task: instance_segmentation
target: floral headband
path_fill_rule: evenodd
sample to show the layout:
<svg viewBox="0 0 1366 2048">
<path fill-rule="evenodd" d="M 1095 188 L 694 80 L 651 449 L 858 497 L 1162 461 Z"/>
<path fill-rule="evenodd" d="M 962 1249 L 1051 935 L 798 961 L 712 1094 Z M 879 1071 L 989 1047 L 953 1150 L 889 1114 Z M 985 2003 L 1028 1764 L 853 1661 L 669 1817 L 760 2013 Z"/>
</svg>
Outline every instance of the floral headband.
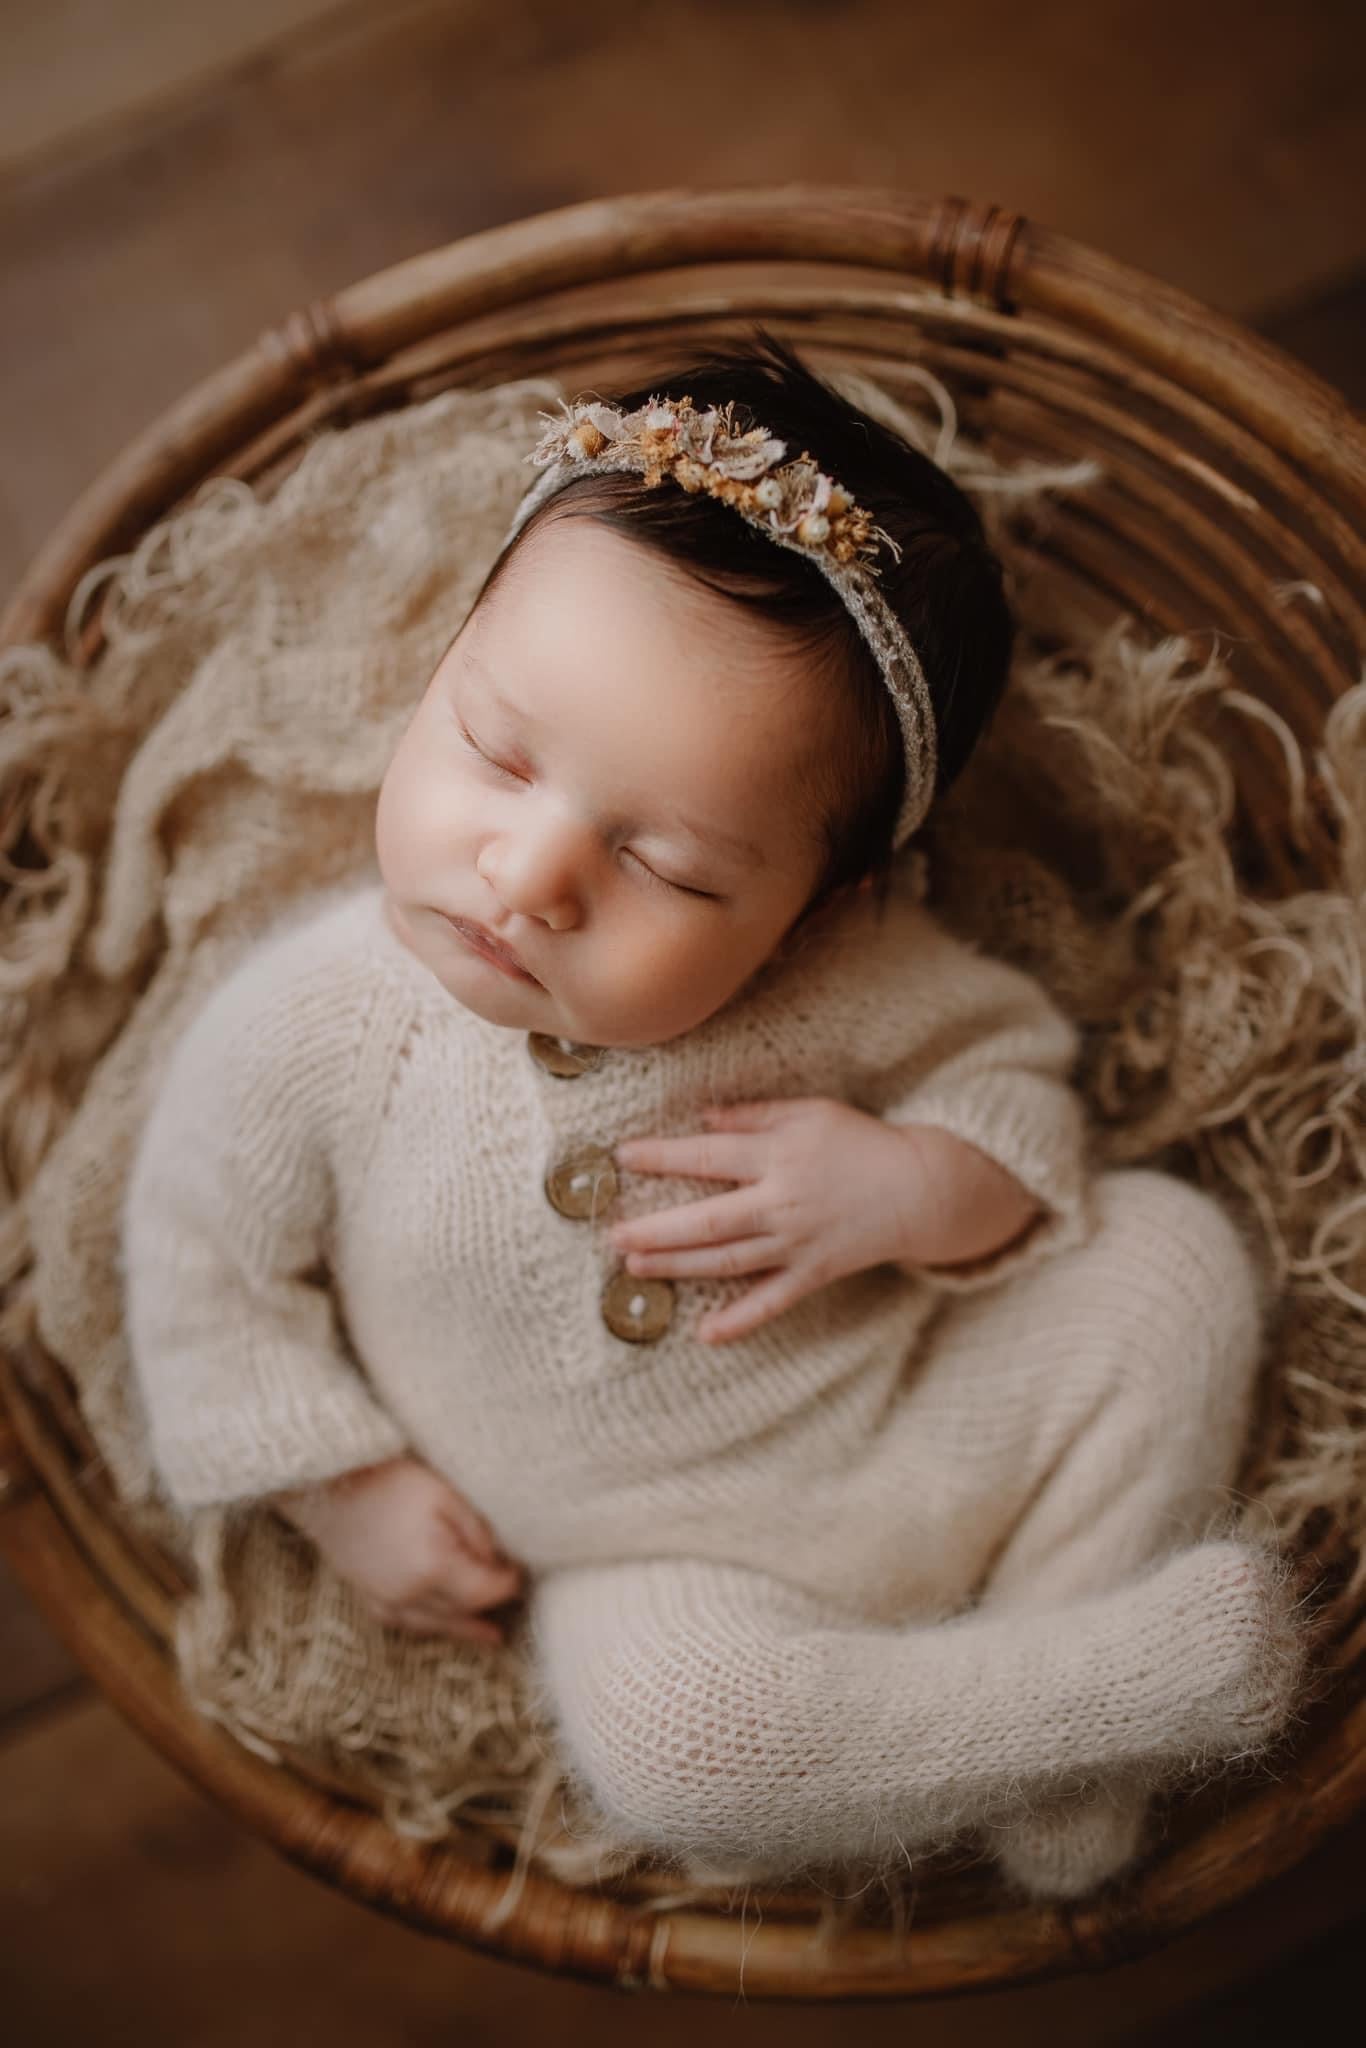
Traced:
<svg viewBox="0 0 1366 2048">
<path fill-rule="evenodd" d="M 688 492 L 704 491 L 731 507 L 775 543 L 807 556 L 844 601 L 877 661 L 896 708 L 905 751 L 906 789 L 893 838 L 899 848 L 927 815 L 934 788 L 937 754 L 933 707 L 919 658 L 877 585 L 876 551 L 882 542 L 899 558 L 897 543 L 807 454 L 785 462 L 786 444 L 760 427 L 736 434 L 732 405 L 698 412 L 688 398 L 655 397 L 632 413 L 602 401 L 563 402 L 564 419 L 542 414 L 551 422 L 527 460 L 545 470 L 519 504 L 504 544 L 512 540 L 536 509 L 578 475 L 633 470 L 654 487 L 668 474 Z"/>
</svg>

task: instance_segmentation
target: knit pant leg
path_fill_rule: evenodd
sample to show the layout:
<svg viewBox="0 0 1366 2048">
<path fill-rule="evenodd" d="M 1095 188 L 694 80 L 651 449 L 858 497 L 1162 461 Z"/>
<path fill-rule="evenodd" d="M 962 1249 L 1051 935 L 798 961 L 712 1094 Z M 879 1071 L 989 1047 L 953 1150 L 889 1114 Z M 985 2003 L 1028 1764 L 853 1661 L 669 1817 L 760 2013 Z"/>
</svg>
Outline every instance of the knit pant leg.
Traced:
<svg viewBox="0 0 1366 2048">
<path fill-rule="evenodd" d="M 949 1614 L 976 1600 L 1047 1603 L 1120 1584 L 1158 1556 L 1227 1522 L 1249 1421 L 1260 1347 L 1259 1286 L 1238 1234 L 1212 1200 L 1171 1176 L 1136 1170 L 1098 1175 L 1093 1190 L 1094 1230 L 1083 1245 L 1038 1261 L 991 1286 L 944 1297 L 906 1364 L 902 1385 L 882 1416 L 865 1416 L 868 1442 L 845 1460 L 810 1457 L 781 1520 L 792 1524 L 791 1501 L 800 1500 L 805 1516 L 761 1560 L 768 1570 L 818 1588 L 870 1619 L 894 1621 Z"/>
<path fill-rule="evenodd" d="M 1246 1441 L 1262 1347 L 1261 1284 L 1249 1253 L 1227 1215 L 1209 1196 L 1166 1174 L 1134 1169 L 1100 1175 L 1096 1184 L 1097 1230 L 1088 1244 L 1036 1270 L 1007 1294 L 974 1297 L 957 1330 L 940 1339 L 949 1356 L 976 1342 L 1053 1347 L 1060 1371 L 1092 1368 L 1105 1398 L 1058 1459 L 996 1558 L 982 1595 L 985 1603 L 1021 1608 L 1114 1586 L 1158 1556 L 1211 1533 L 1213 1523 L 1227 1521 Z"/>
<path fill-rule="evenodd" d="M 1188 1549 L 1126 1587 L 1029 1615 L 975 1612 L 924 1626 L 868 1626 L 760 1573 L 729 1565 L 674 1559 L 549 1571 L 534 1589 L 530 1618 L 542 1707 L 558 1725 L 563 1754 L 620 1839 L 696 1867 L 732 1864 L 776 1875 L 940 1843 L 1026 1787 L 1116 1769 L 1159 1778 L 1190 1761 L 1243 1753 L 1281 1713 L 1292 1673 L 1281 1581 L 1252 1551 L 1217 1541 Z"/>
<path fill-rule="evenodd" d="M 1099 1177 L 1097 1233 L 1087 1246 L 1034 1273 L 1013 1299 L 979 1297 L 945 1340 L 948 1347 L 1000 1341 L 994 1326 L 1009 1315 L 1017 1336 L 1054 1314 L 1060 1338 L 1092 1355 L 1110 1390 L 1105 1400 L 1067 1448 L 997 1557 L 980 1600 L 983 1609 L 1019 1613 L 1120 1584 L 1155 1558 L 1209 1533 L 1212 1523 L 1227 1519 L 1246 1436 L 1261 1350 L 1260 1286 L 1250 1258 L 1228 1218 L 1210 1198 L 1169 1176 L 1129 1170 Z M 1028 1891 L 1075 1897 L 1129 1863 L 1141 1845 L 1149 1800 L 1146 1786 L 1114 1771 L 1097 1780 L 1080 1780 L 1033 1816 L 987 1835 L 989 1844 L 1009 1874 Z"/>
</svg>

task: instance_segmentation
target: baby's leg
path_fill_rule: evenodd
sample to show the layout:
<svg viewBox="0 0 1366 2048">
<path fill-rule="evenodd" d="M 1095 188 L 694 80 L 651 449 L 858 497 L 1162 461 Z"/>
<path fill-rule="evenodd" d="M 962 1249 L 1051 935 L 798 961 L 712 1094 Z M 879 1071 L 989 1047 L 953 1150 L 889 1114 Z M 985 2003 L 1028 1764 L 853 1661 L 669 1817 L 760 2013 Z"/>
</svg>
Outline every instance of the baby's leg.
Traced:
<svg viewBox="0 0 1366 2048">
<path fill-rule="evenodd" d="M 1267 1655 L 1280 1581 L 1248 1574 L 1239 1548 L 1219 1542 L 1195 1547 L 1117 1591 L 1027 1615 L 976 1612 L 926 1626 L 868 1626 L 762 1574 L 729 1565 L 671 1559 L 549 1572 L 533 1590 L 531 1625 L 544 1706 L 558 1726 L 564 1751 L 599 1808 L 627 1841 L 688 1862 L 784 1875 L 814 1864 L 860 1861 L 943 1841 L 1001 1801 L 1074 1770 L 1158 1775 L 1194 1754 L 1241 1754 L 1281 1709 L 1279 1665 Z"/>
<path fill-rule="evenodd" d="M 1057 1361 L 1058 1376 L 1075 1381 L 1079 1361 L 1106 1394 L 1058 1460 L 996 1559 L 981 1599 L 982 1610 L 1020 1614 L 1122 1584 L 1155 1558 L 1204 1537 L 1228 1512 L 1246 1435 L 1261 1349 L 1258 1278 L 1234 1227 L 1210 1198 L 1169 1176 L 1133 1170 L 1102 1175 L 1097 1183 L 1098 1231 L 1088 1245 L 1034 1271 L 998 1294 L 973 1297 L 949 1320 L 939 1340 L 944 1363 L 953 1353 L 968 1371 L 979 1354 L 1014 1351 Z M 1148 1793 L 1113 1775 L 992 1838 L 993 1849 L 1009 1872 L 1029 1890 L 1078 1895 L 1128 1863 L 1140 1845 Z M 1247 1549 L 1240 1568 L 1254 1579 L 1267 1565 Z"/>
</svg>

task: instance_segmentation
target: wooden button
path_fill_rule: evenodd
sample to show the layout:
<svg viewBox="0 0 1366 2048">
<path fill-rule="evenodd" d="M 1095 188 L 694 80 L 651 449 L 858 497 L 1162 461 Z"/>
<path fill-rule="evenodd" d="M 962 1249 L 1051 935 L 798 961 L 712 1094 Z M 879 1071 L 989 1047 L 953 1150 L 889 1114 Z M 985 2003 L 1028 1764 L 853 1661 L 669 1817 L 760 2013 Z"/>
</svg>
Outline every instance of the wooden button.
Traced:
<svg viewBox="0 0 1366 2048">
<path fill-rule="evenodd" d="M 656 1341 L 670 1325 L 673 1316 L 675 1288 L 670 1281 L 637 1276 L 623 1270 L 612 1277 L 603 1292 L 601 1306 L 604 1321 L 613 1334 L 629 1342 L 646 1343 Z"/>
<path fill-rule="evenodd" d="M 604 1048 L 580 1044 L 564 1039 L 533 1031 L 527 1036 L 530 1054 L 545 1071 L 559 1078 L 576 1078 L 600 1065 Z"/>
<path fill-rule="evenodd" d="M 614 1200 L 618 1190 L 618 1177 L 612 1153 L 598 1145 L 582 1148 L 556 1164 L 545 1177 L 545 1191 L 553 1208 L 570 1219 L 590 1219 L 606 1210 Z"/>
</svg>

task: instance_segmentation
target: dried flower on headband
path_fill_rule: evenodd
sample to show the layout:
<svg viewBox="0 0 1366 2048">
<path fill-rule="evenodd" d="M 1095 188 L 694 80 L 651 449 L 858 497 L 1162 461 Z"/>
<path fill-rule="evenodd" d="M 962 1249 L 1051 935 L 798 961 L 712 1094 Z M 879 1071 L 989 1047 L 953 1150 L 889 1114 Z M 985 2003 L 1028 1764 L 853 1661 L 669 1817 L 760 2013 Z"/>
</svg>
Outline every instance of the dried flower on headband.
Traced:
<svg viewBox="0 0 1366 2048">
<path fill-rule="evenodd" d="M 667 473 L 688 492 L 706 491 L 759 525 L 846 565 L 860 558 L 871 568 L 880 542 L 900 558 L 897 545 L 808 454 L 785 462 L 786 444 L 760 426 L 738 433 L 731 404 L 699 413 L 687 399 L 655 398 L 637 411 L 626 415 L 605 404 L 589 402 L 566 408 L 567 421 L 552 423 L 531 457 L 538 466 L 576 456 L 611 467 L 615 456 L 654 487 Z"/>
</svg>

